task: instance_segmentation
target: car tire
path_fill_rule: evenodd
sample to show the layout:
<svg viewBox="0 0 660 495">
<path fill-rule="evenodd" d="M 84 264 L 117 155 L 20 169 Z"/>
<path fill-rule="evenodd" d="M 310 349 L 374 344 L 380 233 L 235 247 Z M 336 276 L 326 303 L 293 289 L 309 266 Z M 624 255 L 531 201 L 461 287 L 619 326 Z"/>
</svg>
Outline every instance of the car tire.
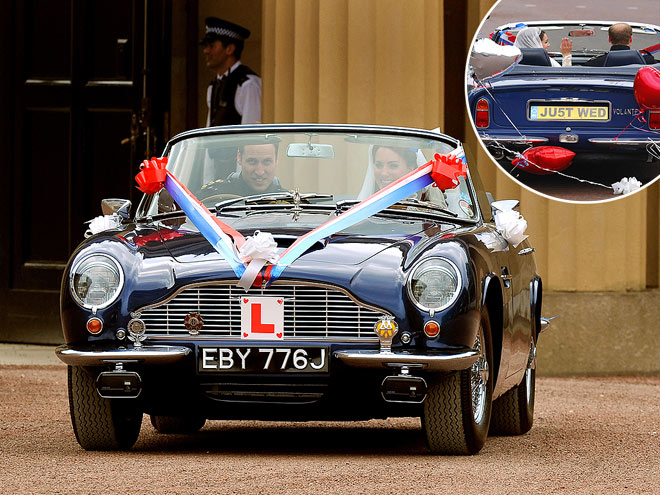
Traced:
<svg viewBox="0 0 660 495">
<path fill-rule="evenodd" d="M 97 391 L 94 378 L 80 367 L 68 366 L 68 386 L 70 413 L 74 432 L 78 443 L 86 450 L 129 450 L 137 440 L 141 426 L 142 414 L 134 405 L 130 399 L 111 400 L 100 397 Z"/>
<path fill-rule="evenodd" d="M 481 353 L 477 362 L 471 367 L 465 370 L 435 377 L 430 382 L 423 412 L 422 423 L 429 449 L 433 454 L 470 455 L 478 453 L 483 446 L 488 434 L 491 410 L 492 394 L 492 348 L 490 322 L 487 312 L 483 312 L 475 345 L 479 346 Z"/>
<path fill-rule="evenodd" d="M 533 425 L 535 393 L 536 348 L 533 339 L 530 345 L 530 352 L 525 372 L 521 383 L 494 401 L 491 420 L 490 433 L 498 435 L 521 435 L 529 431 Z"/>
<path fill-rule="evenodd" d="M 194 416 L 173 416 L 151 415 L 151 422 L 156 431 L 163 434 L 186 433 L 193 433 L 200 430 L 205 424 L 206 420 L 204 417 Z"/>
</svg>

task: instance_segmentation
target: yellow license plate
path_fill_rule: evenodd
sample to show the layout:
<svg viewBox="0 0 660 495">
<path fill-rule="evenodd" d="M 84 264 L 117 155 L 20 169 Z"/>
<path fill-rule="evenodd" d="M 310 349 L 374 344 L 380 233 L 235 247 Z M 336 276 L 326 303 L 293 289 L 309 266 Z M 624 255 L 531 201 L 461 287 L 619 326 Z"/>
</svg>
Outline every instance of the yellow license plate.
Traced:
<svg viewBox="0 0 660 495">
<path fill-rule="evenodd" d="M 568 106 L 552 105 L 530 105 L 529 120 L 570 120 L 575 121 L 579 120 L 606 121 L 610 119 L 608 106 L 586 106 L 572 105 Z"/>
</svg>

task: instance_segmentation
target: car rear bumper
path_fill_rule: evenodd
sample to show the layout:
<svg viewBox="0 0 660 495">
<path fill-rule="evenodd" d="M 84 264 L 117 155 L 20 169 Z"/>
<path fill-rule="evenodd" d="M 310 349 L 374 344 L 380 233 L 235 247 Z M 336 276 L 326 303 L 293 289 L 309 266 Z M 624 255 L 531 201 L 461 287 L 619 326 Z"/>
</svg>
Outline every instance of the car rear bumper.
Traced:
<svg viewBox="0 0 660 495">
<path fill-rule="evenodd" d="M 508 136 L 486 135 L 479 135 L 482 142 L 488 146 L 497 143 L 508 145 L 540 145 L 548 143 L 548 138 L 537 136 Z"/>
<path fill-rule="evenodd" d="M 637 149 L 644 149 L 653 142 L 648 139 L 639 139 L 629 138 L 625 139 L 607 138 L 590 138 L 588 142 L 600 148 L 617 148 L 615 147 L 630 149 L 632 148 Z"/>
<path fill-rule="evenodd" d="M 496 151 L 501 149 L 498 145 L 508 146 L 515 150 L 526 148 L 530 145 L 536 146 L 543 145 L 550 145 L 563 147 L 578 152 L 593 152 L 602 150 L 623 152 L 636 150 L 643 152 L 652 141 L 648 138 L 640 137 L 617 138 L 616 136 L 608 137 L 593 137 L 584 139 L 584 137 L 574 133 L 569 133 L 551 137 L 524 135 L 525 136 L 514 135 L 480 134 L 481 141 L 490 149 Z"/>
</svg>

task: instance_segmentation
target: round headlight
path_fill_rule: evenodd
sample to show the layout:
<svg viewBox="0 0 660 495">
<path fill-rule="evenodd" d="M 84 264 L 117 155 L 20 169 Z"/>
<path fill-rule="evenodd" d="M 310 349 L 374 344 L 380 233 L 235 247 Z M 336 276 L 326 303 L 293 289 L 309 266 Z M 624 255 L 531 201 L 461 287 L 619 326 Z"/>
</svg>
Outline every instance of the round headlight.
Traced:
<svg viewBox="0 0 660 495">
<path fill-rule="evenodd" d="M 420 263 L 412 269 L 408 282 L 408 293 L 413 302 L 420 308 L 426 311 L 440 311 L 452 304 L 457 298 L 462 286 L 460 272 L 454 263 L 444 258 L 430 258 Z"/>
<path fill-rule="evenodd" d="M 104 308 L 116 300 L 123 286 L 123 270 L 115 259 L 106 255 L 91 255 L 77 262 L 70 274 L 70 285 L 72 296 L 78 304 L 86 308 Z"/>
</svg>

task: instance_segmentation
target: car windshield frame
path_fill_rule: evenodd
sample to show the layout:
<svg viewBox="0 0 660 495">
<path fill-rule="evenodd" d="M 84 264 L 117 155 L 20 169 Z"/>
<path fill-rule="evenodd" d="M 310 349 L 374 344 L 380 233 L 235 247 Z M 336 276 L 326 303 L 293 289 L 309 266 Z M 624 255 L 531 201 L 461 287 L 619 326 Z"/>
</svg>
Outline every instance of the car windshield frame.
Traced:
<svg viewBox="0 0 660 495">
<path fill-rule="evenodd" d="M 198 129 L 181 133 L 168 142 L 161 156 L 169 157 L 180 142 L 197 138 L 236 136 L 236 142 L 249 142 L 252 135 L 261 139 L 271 136 L 294 134 L 299 135 L 344 135 L 344 141 L 350 142 L 350 137 L 355 136 L 361 146 L 366 148 L 370 140 L 360 140 L 371 135 L 375 141 L 381 137 L 386 143 L 388 139 L 407 138 L 433 143 L 438 142 L 433 146 L 441 147 L 446 146 L 448 152 L 462 145 L 460 141 L 438 132 L 403 127 L 327 124 L 257 124 L 250 125 L 215 127 Z M 479 195 L 471 174 L 468 169 L 467 180 L 460 179 L 464 183 L 460 192 L 469 195 L 468 211 L 471 206 L 471 215 L 466 212 L 464 216 L 455 220 L 471 223 L 480 223 L 483 219 L 483 213 Z M 164 214 L 170 217 L 171 213 L 158 211 L 154 202 L 158 200 L 158 194 L 150 195 L 145 194 L 139 203 L 135 215 L 136 221 L 157 218 Z M 278 153 L 278 164 L 287 156 L 287 147 L 280 146 Z M 429 217 L 444 216 L 438 210 L 429 208 L 426 212 Z M 345 198 L 340 195 L 334 200 L 335 204 Z M 205 204 L 213 212 L 215 204 Z M 301 195 L 312 192 L 300 190 Z M 295 161 L 303 159 L 299 156 L 294 156 Z M 313 158 L 320 162 L 324 158 Z M 357 181 L 362 184 L 363 176 Z M 455 218 L 451 215 L 444 215 L 448 218 Z M 426 155 L 424 159 L 431 159 Z M 352 170 L 347 166 L 347 171 Z"/>
<path fill-rule="evenodd" d="M 596 21 L 568 20 L 549 20 L 547 21 L 525 21 L 508 23 L 495 28 L 493 33 L 498 35 L 498 41 L 505 32 L 516 33 L 525 27 L 538 27 L 546 31 L 552 44 L 549 53 L 554 56 L 561 56 L 559 48 L 562 36 L 559 31 L 564 31 L 567 26 L 574 30 L 594 28 L 596 38 L 600 44 L 597 48 L 585 48 L 579 46 L 579 40 L 583 38 L 588 41 L 591 37 L 569 37 L 573 40 L 574 46 L 572 53 L 588 53 L 596 56 L 608 52 L 610 47 L 608 40 L 608 27 L 620 21 Z M 652 24 L 631 22 L 627 23 L 633 28 L 633 40 L 632 49 L 645 49 L 660 42 L 660 27 Z M 646 34 L 657 37 L 658 42 L 654 43 L 642 43 L 641 40 L 646 39 L 639 36 Z"/>
</svg>

